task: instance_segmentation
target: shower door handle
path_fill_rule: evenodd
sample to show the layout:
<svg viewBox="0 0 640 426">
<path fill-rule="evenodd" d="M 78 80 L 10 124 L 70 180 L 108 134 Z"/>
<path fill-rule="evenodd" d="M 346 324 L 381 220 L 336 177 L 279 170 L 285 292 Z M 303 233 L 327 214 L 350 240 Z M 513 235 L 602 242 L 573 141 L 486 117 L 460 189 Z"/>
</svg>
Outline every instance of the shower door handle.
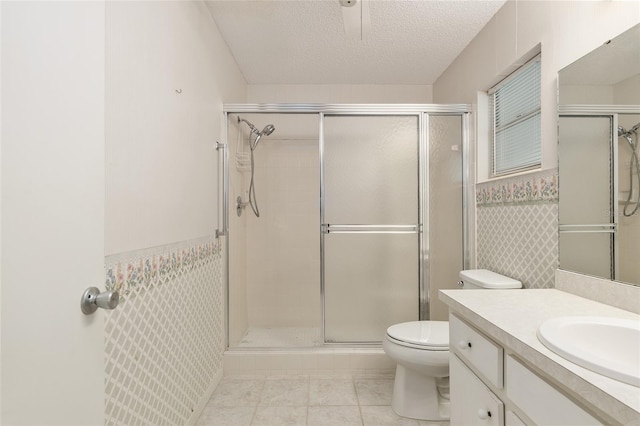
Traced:
<svg viewBox="0 0 640 426">
<path fill-rule="evenodd" d="M 559 224 L 559 232 L 562 233 L 611 233 L 615 234 L 617 231 L 617 223 L 608 223 L 604 224 Z"/>
<path fill-rule="evenodd" d="M 414 234 L 420 232 L 420 225 L 359 225 L 361 224 L 353 225 L 341 225 L 321 224 L 321 232 L 325 234 L 354 234 L 358 233 L 363 234 Z"/>
</svg>

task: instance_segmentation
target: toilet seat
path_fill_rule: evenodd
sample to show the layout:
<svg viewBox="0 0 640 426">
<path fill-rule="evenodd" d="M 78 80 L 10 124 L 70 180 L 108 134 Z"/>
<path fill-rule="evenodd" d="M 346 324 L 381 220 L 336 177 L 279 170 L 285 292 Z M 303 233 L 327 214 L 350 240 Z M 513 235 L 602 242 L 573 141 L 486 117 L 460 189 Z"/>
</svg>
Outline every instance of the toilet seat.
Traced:
<svg viewBox="0 0 640 426">
<path fill-rule="evenodd" d="M 448 327 L 449 323 L 446 321 L 413 321 L 393 325 L 387 329 L 387 337 L 393 342 L 399 345 L 409 347 L 425 350 L 438 351 L 445 351 L 449 350 L 449 331 Z"/>
</svg>

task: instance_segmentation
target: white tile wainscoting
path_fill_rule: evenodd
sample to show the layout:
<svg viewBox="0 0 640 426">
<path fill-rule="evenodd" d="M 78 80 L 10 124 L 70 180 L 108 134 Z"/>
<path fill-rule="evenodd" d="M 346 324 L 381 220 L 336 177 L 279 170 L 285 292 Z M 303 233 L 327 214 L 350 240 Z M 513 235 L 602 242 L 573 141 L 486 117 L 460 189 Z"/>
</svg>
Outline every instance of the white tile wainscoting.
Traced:
<svg viewBox="0 0 640 426">
<path fill-rule="evenodd" d="M 106 288 L 118 290 L 121 295 L 121 302 L 117 309 L 105 312 L 105 424 L 192 424 L 222 377 L 222 357 L 224 350 L 224 313 L 222 250 L 220 241 L 210 237 L 109 256 L 105 259 L 106 271 Z"/>
</svg>

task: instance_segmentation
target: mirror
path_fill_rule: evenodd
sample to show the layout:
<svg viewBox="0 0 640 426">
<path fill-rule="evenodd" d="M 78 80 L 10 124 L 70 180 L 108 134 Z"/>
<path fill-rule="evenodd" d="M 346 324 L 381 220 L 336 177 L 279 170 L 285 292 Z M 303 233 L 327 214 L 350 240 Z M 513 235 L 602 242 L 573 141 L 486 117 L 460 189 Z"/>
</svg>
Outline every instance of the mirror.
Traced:
<svg viewBox="0 0 640 426">
<path fill-rule="evenodd" d="M 640 165 L 638 161 L 640 154 L 639 140 L 640 134 L 640 23 L 559 71 L 559 251 L 560 269 L 640 285 Z"/>
</svg>

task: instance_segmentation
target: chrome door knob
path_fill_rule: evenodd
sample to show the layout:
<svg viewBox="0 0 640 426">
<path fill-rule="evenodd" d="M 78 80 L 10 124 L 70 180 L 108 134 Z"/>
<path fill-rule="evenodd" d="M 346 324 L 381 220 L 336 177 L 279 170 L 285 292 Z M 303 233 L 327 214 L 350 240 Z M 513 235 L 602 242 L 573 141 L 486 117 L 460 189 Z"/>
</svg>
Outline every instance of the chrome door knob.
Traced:
<svg viewBox="0 0 640 426">
<path fill-rule="evenodd" d="M 97 287 L 88 287 L 82 295 L 81 304 L 81 309 L 84 314 L 89 315 L 94 313 L 99 308 L 110 310 L 116 308 L 119 302 L 119 293 L 116 291 L 106 291 L 101 293 Z"/>
</svg>

